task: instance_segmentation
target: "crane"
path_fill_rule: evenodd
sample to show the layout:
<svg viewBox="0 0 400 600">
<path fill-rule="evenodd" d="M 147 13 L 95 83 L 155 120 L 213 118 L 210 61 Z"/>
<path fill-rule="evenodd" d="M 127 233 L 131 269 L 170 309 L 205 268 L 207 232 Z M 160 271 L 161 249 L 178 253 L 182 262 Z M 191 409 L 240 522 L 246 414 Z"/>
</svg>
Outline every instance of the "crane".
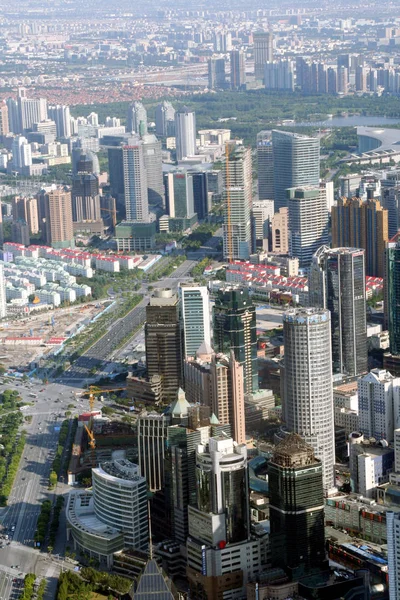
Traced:
<svg viewBox="0 0 400 600">
<path fill-rule="evenodd" d="M 85 423 L 85 429 L 88 435 L 89 441 L 89 446 L 91 450 L 91 458 L 92 468 L 96 468 L 96 459 L 95 450 L 96 446 L 94 434 L 92 430 L 88 428 Z"/>
<path fill-rule="evenodd" d="M 95 396 L 104 392 L 117 391 L 125 390 L 127 388 L 121 388 L 101 389 L 94 386 L 89 386 L 89 402 L 90 412 L 92 413 L 94 409 Z M 95 437 L 93 432 L 92 421 L 92 416 L 90 422 L 90 428 L 85 425 L 85 429 L 88 435 L 89 439 L 89 446 L 91 450 L 91 460 L 93 469 L 96 465 L 96 459 L 95 450 L 96 446 Z"/>
</svg>

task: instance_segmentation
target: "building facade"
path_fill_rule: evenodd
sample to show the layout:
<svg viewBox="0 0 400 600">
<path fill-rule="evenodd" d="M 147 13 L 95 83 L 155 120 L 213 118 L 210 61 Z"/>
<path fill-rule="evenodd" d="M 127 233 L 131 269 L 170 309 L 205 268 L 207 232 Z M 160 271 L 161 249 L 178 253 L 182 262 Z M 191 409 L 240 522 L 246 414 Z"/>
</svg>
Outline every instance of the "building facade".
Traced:
<svg viewBox="0 0 400 600">
<path fill-rule="evenodd" d="M 313 255 L 321 245 L 329 244 L 329 232 L 328 228 L 329 220 L 326 199 L 326 190 L 319 185 L 293 188 L 287 189 L 288 197 L 288 213 L 289 221 L 288 225 L 289 233 L 289 255 L 299 259 L 299 266 L 303 268 L 309 267 L 311 263 Z"/>
<path fill-rule="evenodd" d="M 288 198 L 286 190 L 290 188 L 309 186 L 318 186 L 320 177 L 320 143 L 319 138 L 311 137 L 295 133 L 272 130 L 272 137 L 274 168 L 274 189 L 275 213 L 282 207 L 288 206 Z"/>
<path fill-rule="evenodd" d="M 366 316 L 365 265 L 364 261 L 365 251 L 361 249 L 349 248 L 337 248 L 333 249 L 323 246 L 314 254 L 309 279 L 309 302 L 310 306 L 329 309 L 331 313 L 332 355 L 333 367 L 333 373 L 341 373 L 348 376 L 356 376 L 368 371 Z"/>
<path fill-rule="evenodd" d="M 211 321 L 209 295 L 208 290 L 206 286 L 195 286 L 181 283 L 179 287 L 180 307 L 182 324 L 184 347 L 184 357 L 194 356 L 204 341 L 208 347 L 211 343 Z"/>
<path fill-rule="evenodd" d="M 334 488 L 335 444 L 332 387 L 332 370 L 330 316 L 329 310 L 312 308 L 290 309 L 284 314 L 284 344 L 285 348 L 283 398 L 283 419 L 289 431 L 296 433 L 302 437 L 306 443 L 312 445 L 316 457 L 322 462 L 324 491 L 328 491 Z"/>
<path fill-rule="evenodd" d="M 217 352 L 229 355 L 232 350 L 237 361 L 244 367 L 244 389 L 247 394 L 258 390 L 257 340 L 256 329 L 256 319 L 255 308 L 247 289 L 236 288 L 227 288 L 219 291 L 216 298 L 213 313 L 214 343 Z"/>
<path fill-rule="evenodd" d="M 224 173 L 224 212 L 223 235 L 223 251 L 225 259 L 248 259 L 251 251 L 251 219 L 252 197 L 252 174 L 251 149 L 239 146 L 231 149 L 225 158 Z"/>
</svg>

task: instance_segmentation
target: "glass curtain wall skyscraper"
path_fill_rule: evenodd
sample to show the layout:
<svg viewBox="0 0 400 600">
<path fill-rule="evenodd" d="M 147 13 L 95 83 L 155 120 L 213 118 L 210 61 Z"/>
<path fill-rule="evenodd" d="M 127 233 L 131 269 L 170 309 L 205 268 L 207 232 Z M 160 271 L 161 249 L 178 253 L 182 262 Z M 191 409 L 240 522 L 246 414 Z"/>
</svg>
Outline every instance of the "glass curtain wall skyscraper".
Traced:
<svg viewBox="0 0 400 600">
<path fill-rule="evenodd" d="M 288 206 L 288 199 L 286 191 L 289 188 L 307 186 L 318 186 L 320 177 L 320 140 L 316 137 L 312 137 L 295 133 L 273 130 L 272 135 L 274 170 L 274 189 L 275 213 L 282 207 Z"/>
<path fill-rule="evenodd" d="M 365 253 L 363 249 L 349 248 L 339 248 L 333 249 L 323 246 L 315 254 L 313 258 L 309 280 L 309 301 L 311 306 L 328 309 L 331 314 L 332 351 L 333 373 L 341 373 L 348 376 L 357 376 L 368 371 L 366 315 L 365 268 Z"/>
</svg>

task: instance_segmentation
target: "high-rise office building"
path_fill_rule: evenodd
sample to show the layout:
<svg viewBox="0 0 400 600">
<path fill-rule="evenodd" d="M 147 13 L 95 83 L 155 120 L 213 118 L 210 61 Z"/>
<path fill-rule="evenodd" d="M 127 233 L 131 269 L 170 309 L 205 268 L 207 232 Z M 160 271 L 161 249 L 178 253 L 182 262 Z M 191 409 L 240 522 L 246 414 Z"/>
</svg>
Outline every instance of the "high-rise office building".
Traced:
<svg viewBox="0 0 400 600">
<path fill-rule="evenodd" d="M 74 246 L 71 192 L 61 187 L 50 190 L 44 194 L 45 222 L 45 227 L 46 243 L 56 248 L 70 248 Z"/>
<path fill-rule="evenodd" d="M 160 141 L 152 134 L 147 134 L 142 136 L 142 141 L 144 160 L 144 165 L 146 170 L 147 180 L 148 203 L 152 206 L 158 206 L 165 209 L 165 196 L 163 180 L 162 163 L 162 146 Z"/>
<path fill-rule="evenodd" d="M 305 441 L 313 447 L 315 454 L 322 462 L 324 490 L 328 491 L 334 488 L 335 441 L 333 411 L 330 315 L 329 310 L 312 308 L 288 309 L 283 318 L 285 355 L 284 362 L 283 409 L 283 419 L 289 431 L 299 434 Z"/>
<path fill-rule="evenodd" d="M 264 72 L 265 64 L 273 62 L 273 35 L 271 32 L 263 31 L 257 31 L 253 33 L 254 49 L 254 72 L 256 80 L 264 80 Z"/>
<path fill-rule="evenodd" d="M 175 110 L 170 102 L 165 100 L 157 105 L 155 113 L 156 135 L 160 137 L 175 136 Z"/>
<path fill-rule="evenodd" d="M 204 220 L 207 216 L 209 212 L 208 187 L 208 183 L 207 172 L 203 171 L 196 171 L 194 170 L 189 172 L 192 178 L 194 211 L 197 215 L 198 220 Z"/>
<path fill-rule="evenodd" d="M 5 283 L 4 270 L 2 265 L 0 265 L 0 319 L 2 319 L 6 317 L 6 300 Z"/>
<path fill-rule="evenodd" d="M 260 200 L 252 202 L 252 218 L 253 240 L 253 252 L 257 248 L 261 248 L 268 249 L 268 241 L 270 224 L 274 214 L 274 200 Z"/>
<path fill-rule="evenodd" d="M 398 235 L 387 244 L 385 252 L 385 295 L 384 304 L 386 325 L 389 331 L 390 341 L 390 350 L 393 356 L 400 356 L 400 306 L 398 300 L 400 297 L 400 240 Z"/>
<path fill-rule="evenodd" d="M 274 189 L 275 213 L 282 207 L 288 206 L 288 198 L 286 190 L 290 188 L 308 186 L 318 186 L 320 177 L 320 140 L 316 137 L 312 137 L 295 133 L 273 130 L 272 135 L 274 170 Z"/>
<path fill-rule="evenodd" d="M 169 288 L 155 291 L 148 304 L 146 310 L 145 338 L 146 346 L 146 360 L 147 372 L 149 379 L 154 375 L 160 375 L 162 389 L 161 394 L 163 402 L 171 402 L 175 400 L 182 381 L 182 336 L 179 311 L 179 299 Z"/>
<path fill-rule="evenodd" d="M 233 440 L 225 437 L 210 437 L 207 444 L 198 446 L 196 457 L 197 495 L 196 507 L 189 505 L 189 535 L 186 546 L 187 552 L 187 573 L 191 596 L 211 600 L 217 598 L 246 598 L 246 583 L 255 577 L 262 567 L 266 539 L 250 537 L 247 453 L 245 445 L 234 445 Z"/>
<path fill-rule="evenodd" d="M 233 146 L 225 158 L 224 171 L 224 213 L 223 236 L 223 251 L 225 259 L 248 259 L 251 251 L 251 217 L 252 195 L 252 172 L 251 149 L 243 146 Z"/>
<path fill-rule="evenodd" d="M 176 145 L 176 153 L 177 161 L 180 161 L 188 157 L 196 155 L 197 151 L 196 146 L 196 121 L 195 112 L 185 106 L 175 113 L 175 123 Z"/>
<path fill-rule="evenodd" d="M 392 375 L 387 371 L 383 369 L 374 369 L 358 380 L 358 397 L 359 431 L 366 437 L 389 442 L 393 442 L 394 434 L 394 430 L 400 426 L 400 378 Z"/>
<path fill-rule="evenodd" d="M 232 350 L 228 356 L 221 354 L 216 355 L 210 346 L 204 343 L 198 350 L 195 358 L 191 357 L 184 361 L 184 375 L 186 399 L 191 403 L 204 405 L 210 408 L 211 412 L 217 419 L 221 426 L 231 426 L 232 436 L 236 443 L 245 443 L 245 410 L 243 366 L 235 358 Z"/>
<path fill-rule="evenodd" d="M 171 512 L 172 536 L 176 542 L 185 544 L 188 533 L 188 505 L 196 506 L 197 492 L 196 467 L 196 453 L 198 446 L 202 443 L 207 443 L 210 437 L 221 435 L 230 436 L 230 425 L 221 425 L 216 422 L 215 416 L 211 416 L 209 407 L 200 405 L 190 408 L 188 404 L 180 420 L 167 428 L 167 443 L 165 467 L 165 485 L 167 501 Z"/>
<path fill-rule="evenodd" d="M 57 136 L 59 138 L 67 138 L 71 137 L 71 118 L 69 106 L 63 105 L 57 105 L 55 106 L 49 106 L 48 111 L 49 118 L 53 120 L 56 124 Z"/>
<path fill-rule="evenodd" d="M 148 546 L 148 514 L 146 480 L 140 475 L 138 466 L 123 458 L 118 458 L 102 463 L 92 471 L 94 511 L 98 519 L 110 527 L 123 532 L 125 545 L 140 550 L 146 550 Z"/>
<path fill-rule="evenodd" d="M 366 316 L 366 303 L 364 249 L 340 248 L 333 249 L 323 246 L 317 251 L 313 257 L 309 281 L 309 304 L 313 307 L 329 309 L 331 316 L 331 328 L 333 373 L 341 373 L 347 376 L 357 376 L 368 371 Z"/>
<path fill-rule="evenodd" d="M 321 567 L 325 561 L 324 512 L 323 482 L 321 461 L 316 458 L 312 447 L 305 442 L 298 434 L 291 433 L 276 446 L 269 464 L 270 547 L 273 566 L 283 568 L 294 578 L 304 575 L 316 568 Z"/>
<path fill-rule="evenodd" d="M 209 89 L 224 89 L 226 86 L 225 59 L 225 58 L 212 57 L 208 61 L 208 85 Z"/>
<path fill-rule="evenodd" d="M 185 170 L 178 169 L 164 174 L 164 178 L 166 205 L 167 214 L 177 223 L 175 229 L 184 230 L 191 226 L 197 220 L 194 210 L 193 180 L 192 175 Z"/>
<path fill-rule="evenodd" d="M 384 256 L 385 246 L 389 239 L 388 230 L 388 211 L 383 209 L 378 199 L 368 198 L 365 202 L 358 198 L 340 198 L 336 206 L 332 206 L 332 247 L 344 247 L 363 248 L 365 252 L 365 260 L 366 274 L 370 276 L 384 277 Z"/>
<path fill-rule="evenodd" d="M 257 134 L 257 156 L 258 178 L 258 192 L 259 200 L 274 200 L 274 182 L 272 136 L 271 131 L 262 131 Z"/>
<path fill-rule="evenodd" d="M 47 100 L 43 98 L 34 99 L 30 99 L 26 97 L 24 89 L 19 89 L 17 101 L 20 127 L 22 132 L 32 129 L 33 124 L 44 121 L 48 118 L 47 105 Z"/>
<path fill-rule="evenodd" d="M 209 346 L 211 342 L 211 323 L 209 294 L 206 286 L 196 286 L 181 283 L 179 287 L 180 306 L 182 323 L 184 348 L 184 357 L 194 356 L 199 348 L 204 342 Z"/>
<path fill-rule="evenodd" d="M 289 212 L 287 207 L 278 209 L 280 210 L 274 214 L 271 220 L 272 251 L 281 254 L 289 254 Z"/>
<path fill-rule="evenodd" d="M 13 169 L 20 172 L 23 172 L 25 168 L 32 165 L 32 155 L 31 146 L 27 140 L 24 136 L 16 136 L 13 140 L 12 145 Z"/>
<path fill-rule="evenodd" d="M 147 134 L 148 130 L 147 119 L 147 112 L 143 104 L 138 101 L 134 101 L 128 109 L 127 120 L 127 131 L 131 133 L 135 133 L 141 136 Z"/>
<path fill-rule="evenodd" d="M 23 132 L 21 126 L 17 100 L 13 98 L 8 98 L 6 101 L 8 112 L 8 117 L 9 131 L 15 134 L 19 134 Z"/>
<path fill-rule="evenodd" d="M 149 220 L 147 183 L 147 177 L 144 160 L 143 144 L 140 142 L 136 144 L 122 147 L 122 159 L 126 220 L 129 222 L 133 221 L 146 222 Z"/>
<path fill-rule="evenodd" d="M 307 186 L 287 189 L 288 198 L 289 236 L 289 255 L 299 258 L 299 266 L 305 268 L 310 266 L 313 255 L 321 245 L 329 244 L 329 233 L 328 226 L 329 222 L 326 197 L 326 191 L 324 187 L 318 184 L 314 186 Z"/>
<path fill-rule="evenodd" d="M 4 138 L 9 132 L 9 120 L 8 109 L 7 104 L 3 101 L 0 105 L 0 138 Z"/>
<path fill-rule="evenodd" d="M 230 53 L 230 83 L 231 89 L 236 90 L 242 89 L 245 87 L 246 83 L 245 54 L 240 50 L 232 50 Z"/>
<path fill-rule="evenodd" d="M 139 416 L 137 422 L 138 454 L 138 462 L 141 474 L 146 480 L 148 488 L 150 492 L 155 492 L 162 489 L 164 484 L 164 464 L 167 434 L 167 428 L 170 423 L 170 416 L 153 412 L 149 412 L 143 411 Z"/>
<path fill-rule="evenodd" d="M 72 195 L 72 208 L 73 222 L 78 223 L 82 223 L 86 221 L 94 223 L 98 222 L 101 231 L 103 227 L 101 216 L 99 188 L 99 181 L 97 176 L 90 172 L 85 170 L 79 170 L 77 174 L 73 176 L 71 193 Z M 78 169 L 84 169 L 89 168 L 83 164 L 78 166 Z"/>
<path fill-rule="evenodd" d="M 247 290 L 235 287 L 219 290 L 215 302 L 213 314 L 214 343 L 216 351 L 229 355 L 232 349 L 236 359 L 244 368 L 244 391 L 249 394 L 254 391 L 258 390 L 257 340 L 256 329 L 256 319 L 255 308 Z"/>
</svg>

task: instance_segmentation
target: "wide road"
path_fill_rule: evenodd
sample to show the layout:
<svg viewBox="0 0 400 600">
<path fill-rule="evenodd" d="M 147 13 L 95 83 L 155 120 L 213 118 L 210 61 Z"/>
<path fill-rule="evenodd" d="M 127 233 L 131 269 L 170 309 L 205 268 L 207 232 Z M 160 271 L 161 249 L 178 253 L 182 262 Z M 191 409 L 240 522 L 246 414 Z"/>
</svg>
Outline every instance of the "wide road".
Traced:
<svg viewBox="0 0 400 600">
<path fill-rule="evenodd" d="M 40 382 L 16 382 L 4 379 L 4 384 L 0 384 L 0 393 L 6 389 L 16 389 L 25 401 L 33 403 L 22 414 L 32 416 L 32 421 L 23 425 L 27 433 L 27 441 L 9 499 L 7 507 L 0 509 L 1 536 L 0 546 L 0 600 L 16 600 L 20 594 L 19 587 L 24 576 L 31 572 L 40 577 L 46 577 L 48 584 L 45 600 L 53 600 L 55 593 L 58 576 L 62 567 L 59 559 L 42 553 L 33 547 L 33 540 L 41 503 L 45 498 L 54 499 L 54 492 L 48 490 L 49 475 L 59 436 L 58 429 L 62 422 L 69 404 L 73 403 L 80 412 L 88 409 L 88 400 L 76 400 L 74 390 L 59 383 L 45 386 Z M 58 545 L 62 552 L 66 533 L 60 530 L 58 538 L 62 543 Z M 67 487 L 59 484 L 55 493 L 65 493 Z M 72 564 L 64 563 L 64 568 L 72 568 Z M 38 398 L 33 398 L 29 395 L 34 394 Z"/>
<path fill-rule="evenodd" d="M 63 382 L 74 380 L 85 380 L 91 377 L 91 369 L 96 367 L 110 356 L 121 343 L 124 338 L 130 333 L 134 333 L 145 321 L 145 308 L 148 303 L 148 297 L 144 297 L 138 305 L 131 310 L 128 314 L 111 324 L 105 334 L 79 358 L 75 362 L 62 377 Z"/>
</svg>

